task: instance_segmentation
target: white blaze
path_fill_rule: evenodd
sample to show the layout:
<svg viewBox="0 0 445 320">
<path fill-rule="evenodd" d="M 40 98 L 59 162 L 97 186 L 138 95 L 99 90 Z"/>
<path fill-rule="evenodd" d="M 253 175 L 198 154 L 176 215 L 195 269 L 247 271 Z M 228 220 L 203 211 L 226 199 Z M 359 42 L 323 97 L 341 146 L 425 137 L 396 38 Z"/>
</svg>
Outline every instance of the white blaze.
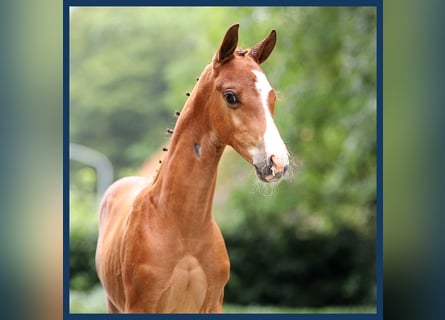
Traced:
<svg viewBox="0 0 445 320">
<path fill-rule="evenodd" d="M 282 166 L 289 164 L 287 149 L 281 137 L 272 117 L 268 103 L 269 94 L 273 90 L 265 75 L 260 71 L 256 70 L 252 70 L 256 77 L 256 88 L 260 95 L 261 100 L 266 122 L 266 128 L 263 139 L 265 151 L 268 160 L 273 154 Z M 261 157 L 260 151 L 257 147 L 250 151 L 254 162 L 261 161 L 258 157 Z"/>
</svg>

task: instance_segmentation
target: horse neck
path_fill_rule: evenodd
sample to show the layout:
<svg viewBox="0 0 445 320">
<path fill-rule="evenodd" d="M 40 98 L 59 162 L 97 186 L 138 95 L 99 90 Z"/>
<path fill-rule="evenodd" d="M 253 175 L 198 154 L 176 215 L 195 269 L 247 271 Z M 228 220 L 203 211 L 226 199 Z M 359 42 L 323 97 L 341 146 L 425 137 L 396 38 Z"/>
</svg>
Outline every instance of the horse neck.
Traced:
<svg viewBox="0 0 445 320">
<path fill-rule="evenodd" d="M 186 103 L 176 125 L 166 157 L 163 161 L 153 185 L 152 192 L 152 202 L 157 208 L 159 213 L 170 218 L 173 223 L 178 223 L 183 230 L 192 232 L 204 224 L 212 221 L 212 206 L 217 174 L 217 167 L 225 146 L 216 142 L 216 138 L 210 126 L 208 110 L 212 103 L 211 94 L 213 87 L 204 79 L 208 76 L 208 72 L 204 71 Z"/>
</svg>

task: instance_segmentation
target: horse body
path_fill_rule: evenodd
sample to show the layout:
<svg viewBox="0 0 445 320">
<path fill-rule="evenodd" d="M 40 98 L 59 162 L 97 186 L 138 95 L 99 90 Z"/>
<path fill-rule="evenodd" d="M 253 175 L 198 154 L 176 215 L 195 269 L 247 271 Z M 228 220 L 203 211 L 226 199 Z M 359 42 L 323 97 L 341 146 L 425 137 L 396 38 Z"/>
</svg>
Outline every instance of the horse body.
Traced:
<svg viewBox="0 0 445 320">
<path fill-rule="evenodd" d="M 284 175 L 288 165 L 287 151 L 272 120 L 274 99 L 274 93 L 259 66 L 271 52 L 275 43 L 274 31 L 246 55 L 246 51 L 235 52 L 238 36 L 238 25 L 234 25 L 228 31 L 213 61 L 205 68 L 186 103 L 176 126 L 168 153 L 153 181 L 140 177 L 128 177 L 117 181 L 108 189 L 103 198 L 100 209 L 99 235 L 96 256 L 96 266 L 99 278 L 106 291 L 109 312 L 120 313 L 147 313 L 222 312 L 224 287 L 229 278 L 229 261 L 222 233 L 212 217 L 212 206 L 217 174 L 217 166 L 226 145 L 230 145 L 255 167 L 260 179 L 267 182 L 278 180 Z"/>
</svg>

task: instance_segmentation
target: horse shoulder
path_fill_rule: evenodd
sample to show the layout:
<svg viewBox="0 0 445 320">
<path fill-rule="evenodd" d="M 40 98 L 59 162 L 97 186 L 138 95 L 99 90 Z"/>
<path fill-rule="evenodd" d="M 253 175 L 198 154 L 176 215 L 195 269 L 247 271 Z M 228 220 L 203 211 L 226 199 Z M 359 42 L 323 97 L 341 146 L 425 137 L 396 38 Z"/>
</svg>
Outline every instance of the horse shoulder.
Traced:
<svg viewBox="0 0 445 320">
<path fill-rule="evenodd" d="M 134 200 L 141 191 L 151 183 L 148 179 L 141 177 L 128 177 L 117 180 L 109 187 L 102 198 L 99 214 L 99 234 L 96 252 L 96 268 L 99 277 L 108 294 L 108 298 L 121 310 L 124 299 L 122 295 L 123 290 L 122 273 L 122 247 L 126 231 L 126 222 L 132 209 Z"/>
</svg>

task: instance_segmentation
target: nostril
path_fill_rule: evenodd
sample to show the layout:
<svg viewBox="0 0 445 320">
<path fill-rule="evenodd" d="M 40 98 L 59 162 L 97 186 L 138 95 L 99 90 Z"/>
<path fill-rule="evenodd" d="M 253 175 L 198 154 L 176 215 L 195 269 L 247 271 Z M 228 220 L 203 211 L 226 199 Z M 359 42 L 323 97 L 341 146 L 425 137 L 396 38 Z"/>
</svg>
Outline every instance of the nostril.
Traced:
<svg viewBox="0 0 445 320">
<path fill-rule="evenodd" d="M 271 165 L 276 165 L 277 164 L 275 158 L 277 157 L 275 155 L 271 155 L 269 159 Z"/>
</svg>

